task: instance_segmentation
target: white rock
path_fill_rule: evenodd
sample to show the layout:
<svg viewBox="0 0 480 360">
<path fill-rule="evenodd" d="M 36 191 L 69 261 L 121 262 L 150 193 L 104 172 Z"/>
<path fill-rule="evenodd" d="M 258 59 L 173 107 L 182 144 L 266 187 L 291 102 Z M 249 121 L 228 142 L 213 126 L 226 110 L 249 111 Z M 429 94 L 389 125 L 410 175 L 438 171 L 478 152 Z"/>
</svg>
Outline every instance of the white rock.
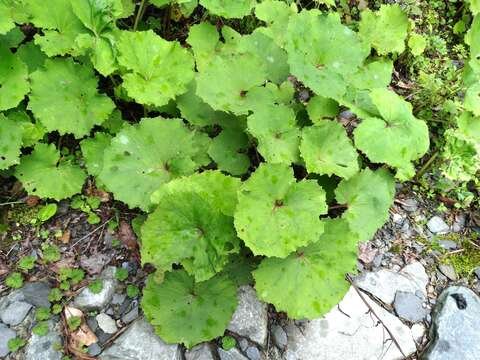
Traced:
<svg viewBox="0 0 480 360">
<path fill-rule="evenodd" d="M 163 342 L 155 333 L 153 328 L 144 318 L 140 318 L 133 323 L 128 330 L 115 340 L 112 346 L 103 352 L 99 359 L 104 360 L 175 360 L 180 358 L 181 354 L 179 345 L 175 344 L 170 345 Z"/>
<path fill-rule="evenodd" d="M 420 290 L 426 299 L 427 296 L 426 289 L 429 279 L 422 264 L 419 262 L 413 262 L 398 272 L 386 269 L 383 269 L 376 272 L 368 272 L 363 274 L 355 279 L 355 284 L 360 288 L 368 292 L 376 297 L 386 304 L 392 304 L 394 300 L 396 291 L 402 291 L 415 293 Z"/>
<path fill-rule="evenodd" d="M 435 234 L 444 234 L 449 233 L 450 229 L 449 225 L 445 223 L 445 222 L 442 218 L 438 216 L 434 216 L 427 222 L 427 226 L 430 231 Z"/>
<path fill-rule="evenodd" d="M 0 323 L 0 357 L 5 357 L 10 351 L 8 347 L 8 341 L 16 337 L 16 333 L 5 325 Z"/>
<path fill-rule="evenodd" d="M 426 328 L 424 324 L 420 323 L 419 323 L 412 325 L 411 330 L 412 336 L 414 340 L 417 344 L 421 344 L 424 336 L 426 332 Z"/>
<path fill-rule="evenodd" d="M 32 307 L 32 305 L 23 301 L 15 301 L 8 305 L 1 313 L 1 321 L 5 324 L 13 326 L 20 324 L 25 318 L 29 312 Z"/>
<path fill-rule="evenodd" d="M 241 286 L 238 291 L 238 306 L 228 327 L 229 330 L 241 336 L 246 337 L 252 341 L 264 346 L 266 342 L 268 333 L 268 323 L 267 304 L 263 303 L 257 298 L 256 291 L 250 286 Z"/>
<path fill-rule="evenodd" d="M 73 306 L 79 308 L 83 310 L 101 310 L 111 301 L 113 296 L 115 292 L 115 288 L 117 285 L 117 281 L 115 277 L 116 267 L 109 267 L 103 271 L 101 275 L 101 279 L 103 280 L 103 287 L 100 293 L 95 294 L 87 287 L 82 290 L 78 296 L 74 299 Z"/>
<path fill-rule="evenodd" d="M 288 345 L 285 355 L 286 360 L 319 360 L 323 359 L 334 360 L 369 360 L 373 359 L 392 360 L 404 359 L 403 355 L 393 342 L 386 330 L 379 322 L 362 300 L 352 286 L 339 305 L 322 318 L 307 322 L 302 331 L 292 324 L 287 328 L 288 338 Z M 405 356 L 409 356 L 417 350 L 410 328 L 403 324 L 400 320 L 377 304 L 365 294 L 365 299 L 397 340 Z"/>
<path fill-rule="evenodd" d="M 101 330 L 108 334 L 112 334 L 116 333 L 118 329 L 115 320 L 114 320 L 108 315 L 104 313 L 100 313 L 95 318 Z"/>
<path fill-rule="evenodd" d="M 226 351 L 220 348 L 218 350 L 218 355 L 219 353 L 220 360 L 248 360 L 248 358 L 242 355 L 238 349 L 234 348 L 230 349 L 231 350 Z"/>
<path fill-rule="evenodd" d="M 215 360 L 215 359 L 211 345 L 207 343 L 203 343 L 194 347 L 190 350 L 185 351 L 185 360 Z"/>
</svg>

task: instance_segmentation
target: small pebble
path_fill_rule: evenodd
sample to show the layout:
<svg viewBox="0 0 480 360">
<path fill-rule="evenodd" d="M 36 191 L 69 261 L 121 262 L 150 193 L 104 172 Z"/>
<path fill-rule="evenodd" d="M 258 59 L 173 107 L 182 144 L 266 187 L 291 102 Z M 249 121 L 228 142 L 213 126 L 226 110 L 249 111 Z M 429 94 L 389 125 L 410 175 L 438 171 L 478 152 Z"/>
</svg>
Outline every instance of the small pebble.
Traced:
<svg viewBox="0 0 480 360">
<path fill-rule="evenodd" d="M 438 267 L 441 273 L 451 280 L 454 281 L 458 280 L 457 279 L 457 275 L 453 266 L 448 264 L 440 264 Z"/>
<path fill-rule="evenodd" d="M 111 334 L 116 333 L 118 329 L 115 321 L 108 315 L 104 313 L 101 313 L 96 316 L 96 319 L 101 330 L 105 332 L 107 334 Z"/>
<path fill-rule="evenodd" d="M 97 356 L 102 352 L 102 348 L 100 347 L 98 343 L 95 343 L 89 346 L 87 351 L 90 356 Z"/>
<path fill-rule="evenodd" d="M 281 326 L 275 325 L 272 328 L 272 334 L 273 340 L 275 344 L 278 348 L 283 350 L 287 345 L 288 341 L 286 332 L 285 331 Z"/>
<path fill-rule="evenodd" d="M 255 347 L 249 347 L 246 351 L 246 353 L 247 357 L 251 360 L 260 360 L 261 356 L 260 351 Z"/>
</svg>

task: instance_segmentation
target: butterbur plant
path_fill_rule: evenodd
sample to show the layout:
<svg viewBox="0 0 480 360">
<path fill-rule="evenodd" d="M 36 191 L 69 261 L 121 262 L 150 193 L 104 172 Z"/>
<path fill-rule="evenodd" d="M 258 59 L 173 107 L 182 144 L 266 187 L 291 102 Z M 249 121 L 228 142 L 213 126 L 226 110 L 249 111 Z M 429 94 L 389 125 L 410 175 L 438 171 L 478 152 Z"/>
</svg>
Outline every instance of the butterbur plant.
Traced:
<svg viewBox="0 0 480 360">
<path fill-rule="evenodd" d="M 16 52 L 2 44 L 0 51 L 11 66 L 0 65 L 0 136 L 3 168 L 14 167 L 13 172 L 29 194 L 58 201 L 80 193 L 87 174 L 117 200 L 149 214 L 141 229 L 141 255 L 143 264 L 151 264 L 157 270 L 149 276 L 143 291 L 142 308 L 161 339 L 190 346 L 222 336 L 237 306 L 237 286 L 248 283 L 255 285 L 259 298 L 294 318 L 318 318 L 340 301 L 349 287 L 344 274 L 355 272 L 358 244 L 371 238 L 386 220 L 395 194 L 395 177 L 403 182 L 414 176 L 414 162 L 428 151 L 429 139 L 427 125 L 413 116 L 410 104 L 389 89 L 394 64 L 390 57 L 404 51 L 409 21 L 398 5 L 383 5 L 378 12 L 364 12 L 357 32 L 343 24 L 335 13 L 298 7 L 283 1 L 153 0 L 137 10 L 129 0 L 57 0 L 47 3 L 38 0 L 0 1 L 6 15 L 0 22 L 0 33 L 7 34 L 19 24 L 30 22 L 38 30 L 29 43 L 15 44 Z M 167 41 L 140 19 L 143 12 L 168 12 L 173 6 L 190 20 L 179 36 L 170 34 Z M 23 127 L 14 120 L 17 112 L 25 113 L 29 122 L 41 125 L 50 135 L 33 144 L 23 142 Z M 219 17 L 238 19 L 254 13 L 260 25 L 247 35 L 215 20 Z M 82 159 L 63 156 L 52 139 L 66 136 L 81 149 Z M 346 108 L 357 115 L 356 121 L 347 122 L 336 115 Z M 143 109 L 139 117 L 128 108 Z"/>
</svg>

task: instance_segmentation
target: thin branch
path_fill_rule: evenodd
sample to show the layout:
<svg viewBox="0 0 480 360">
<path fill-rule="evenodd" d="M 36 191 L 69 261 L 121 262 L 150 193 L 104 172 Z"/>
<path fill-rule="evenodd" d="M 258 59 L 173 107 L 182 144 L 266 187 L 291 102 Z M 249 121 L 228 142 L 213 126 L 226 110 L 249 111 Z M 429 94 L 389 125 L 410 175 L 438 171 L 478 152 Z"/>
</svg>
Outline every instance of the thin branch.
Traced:
<svg viewBox="0 0 480 360">
<path fill-rule="evenodd" d="M 406 358 L 406 356 L 395 337 L 394 338 L 393 334 L 378 315 L 376 314 L 370 305 L 365 299 L 358 288 L 354 283 L 353 280 L 349 274 L 347 274 L 346 277 L 347 281 L 350 283 L 357 293 L 366 306 L 368 307 L 370 311 L 378 320 L 389 334 L 391 339 L 399 350 L 403 357 Z"/>
<path fill-rule="evenodd" d="M 110 219 L 104 222 L 104 223 L 100 225 L 96 228 L 82 237 L 73 244 L 72 247 L 74 247 L 83 240 L 87 238 L 95 233 L 100 230 L 104 228 L 112 219 Z"/>
<path fill-rule="evenodd" d="M 138 27 L 140 21 L 144 13 L 144 10 L 146 6 L 146 0 L 142 0 L 139 6 L 136 17 L 134 23 L 133 27 L 133 31 L 136 31 Z"/>
</svg>

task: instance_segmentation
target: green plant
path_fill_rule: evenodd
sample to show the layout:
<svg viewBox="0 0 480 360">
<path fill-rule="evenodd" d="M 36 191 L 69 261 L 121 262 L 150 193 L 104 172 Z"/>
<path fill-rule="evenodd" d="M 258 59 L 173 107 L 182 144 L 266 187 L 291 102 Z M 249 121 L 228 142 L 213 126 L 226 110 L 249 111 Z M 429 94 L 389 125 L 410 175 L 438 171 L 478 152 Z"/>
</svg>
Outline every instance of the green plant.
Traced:
<svg viewBox="0 0 480 360">
<path fill-rule="evenodd" d="M 35 265 L 36 259 L 36 257 L 34 256 L 26 256 L 22 258 L 21 258 L 19 262 L 18 263 L 18 267 L 22 270 L 27 271 L 33 269 Z"/>
<path fill-rule="evenodd" d="M 125 281 L 128 277 L 129 276 L 128 269 L 122 268 L 117 268 L 116 271 L 115 276 L 117 280 L 121 281 Z"/>
<path fill-rule="evenodd" d="M 37 321 L 41 321 L 48 320 L 51 318 L 51 313 L 49 308 L 45 307 L 39 307 L 41 308 L 37 308 L 35 316 Z"/>
<path fill-rule="evenodd" d="M 72 198 L 70 205 L 73 209 L 79 209 L 87 215 L 87 221 L 91 224 L 96 224 L 100 222 L 101 218 L 94 212 L 100 205 L 100 198 L 92 196 L 87 197 L 82 195 L 77 195 Z M 91 139 L 86 139 L 89 140 Z"/>
<path fill-rule="evenodd" d="M 14 272 L 7 276 L 7 277 L 5 280 L 5 285 L 11 288 L 16 289 L 20 288 L 23 286 L 23 282 L 24 282 L 22 274 L 17 272 Z"/>
<path fill-rule="evenodd" d="M 40 336 L 45 336 L 48 334 L 49 330 L 49 323 L 46 321 L 42 321 L 36 324 L 32 329 L 33 334 Z"/>
<path fill-rule="evenodd" d="M 344 274 L 355 271 L 357 243 L 369 240 L 386 219 L 395 194 L 393 170 L 398 181 L 409 180 L 415 175 L 414 164 L 429 149 L 428 127 L 414 116 L 410 105 L 390 89 L 394 60 L 405 48 L 409 22 L 398 5 L 383 5 L 378 12 L 366 11 L 360 14 L 359 31 L 342 23 L 339 16 L 312 8 L 299 11 L 296 2 L 241 0 L 237 1 L 199 0 L 206 12 L 201 22 L 193 10 L 197 2 L 155 0 L 142 3 L 135 16 L 129 0 L 93 0 L 86 2 L 55 0 L 47 5 L 33 0 L 22 11 L 9 12 L 0 33 L 7 32 L 26 22 L 38 30 L 31 45 L 43 55 L 37 65 L 2 43 L 0 56 L 13 64 L 5 80 L 0 76 L 0 110 L 5 111 L 0 122 L 0 134 L 12 134 L 5 142 L 5 167 L 11 167 L 28 194 L 56 200 L 73 197 L 72 205 L 91 213 L 97 204 L 80 194 L 88 173 L 98 185 L 112 193 L 115 199 L 148 213 L 146 220 L 134 225 L 140 234 L 142 263 L 151 263 L 157 270 L 147 279 L 142 305 L 147 318 L 155 325 L 157 333 L 167 342 L 180 342 L 189 347 L 222 335 L 237 305 L 237 286 L 254 281 L 260 298 L 296 318 L 313 318 L 323 315 L 343 297 L 348 287 Z M 159 20 L 142 21 L 142 13 L 170 4 L 179 5 L 183 15 L 195 17 L 167 41 L 148 26 Z M 48 134 L 32 142 L 23 142 L 23 131 L 14 120 L 26 96 L 27 109 Z M 60 269 L 60 289 L 66 290 L 83 279 L 84 273 L 77 269 Z M 45 263 L 60 260 L 60 250 L 44 243 L 41 250 Z M 340 110 L 349 109 L 359 117 L 351 123 L 336 118 Z M 118 268 L 115 277 L 123 282 L 129 277 L 128 269 Z M 238 19 L 248 15 L 248 25 L 235 27 Z M 60 290 L 51 297 L 61 301 Z"/>
<path fill-rule="evenodd" d="M 233 337 L 229 336 L 223 336 L 221 340 L 222 348 L 227 351 L 235 347 L 237 342 L 236 341 Z"/>
<path fill-rule="evenodd" d="M 37 215 L 37 219 L 38 219 L 40 223 L 42 223 L 48 220 L 54 216 L 56 214 L 57 210 L 57 206 L 55 203 L 51 203 L 42 207 L 39 211 Z"/>
<path fill-rule="evenodd" d="M 88 287 L 93 294 L 98 294 L 102 291 L 103 287 L 103 281 L 100 279 L 96 279 L 88 285 Z"/>
<path fill-rule="evenodd" d="M 8 348 L 10 352 L 15 352 L 19 350 L 25 346 L 27 342 L 25 341 L 27 340 L 20 338 L 16 337 L 11 339 L 8 341 Z"/>
<path fill-rule="evenodd" d="M 52 288 L 48 296 L 48 300 L 51 302 L 59 302 L 63 297 L 63 295 L 60 289 L 58 288 Z"/>
<path fill-rule="evenodd" d="M 81 323 L 81 317 L 77 316 L 73 316 L 67 319 L 67 324 L 70 331 L 74 331 L 78 329 L 80 327 Z"/>
<path fill-rule="evenodd" d="M 129 284 L 127 287 L 126 292 L 128 297 L 130 298 L 134 298 L 138 296 L 140 292 L 139 288 L 137 286 Z"/>
</svg>

